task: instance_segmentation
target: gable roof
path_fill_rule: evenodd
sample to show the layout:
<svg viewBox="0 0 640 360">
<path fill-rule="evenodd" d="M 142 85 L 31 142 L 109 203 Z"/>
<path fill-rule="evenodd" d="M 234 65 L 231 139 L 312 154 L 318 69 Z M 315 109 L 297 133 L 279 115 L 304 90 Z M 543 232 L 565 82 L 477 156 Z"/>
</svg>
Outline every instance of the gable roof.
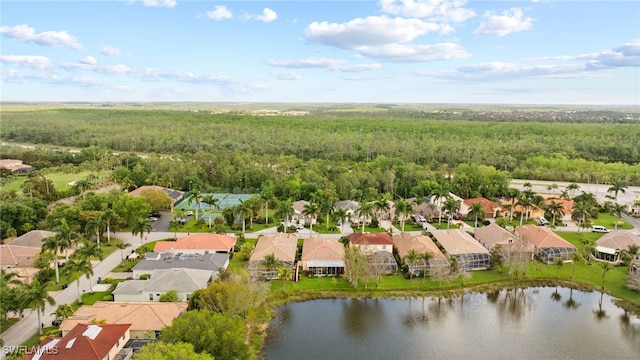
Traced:
<svg viewBox="0 0 640 360">
<path fill-rule="evenodd" d="M 171 325 L 173 320 L 185 311 L 188 306 L 188 302 L 106 302 L 100 301 L 92 305 L 83 305 L 71 317 L 63 320 L 59 328 L 64 332 L 68 331 L 78 324 L 82 323 L 86 323 L 96 319 L 105 319 L 108 324 L 131 324 L 130 330 L 138 331 L 159 330 Z"/>
<path fill-rule="evenodd" d="M 349 236 L 349 243 L 356 245 L 393 245 L 393 241 L 391 237 L 388 233 L 351 233 Z"/>
<path fill-rule="evenodd" d="M 449 230 L 436 231 L 432 232 L 433 237 L 444 247 L 446 252 L 451 255 L 478 253 L 489 253 L 489 251 L 485 248 L 468 233 L 460 229 L 451 229 Z"/>
<path fill-rule="evenodd" d="M 432 210 L 430 206 L 428 206 L 432 203 L 426 201 L 427 199 L 420 199 L 420 202 L 416 197 L 412 197 L 405 200 L 412 205 L 412 209 L 413 213 L 423 215 L 427 217 L 432 217 L 438 214 L 437 206 Z"/>
<path fill-rule="evenodd" d="M 343 244 L 335 240 L 330 240 L 318 238 L 309 238 L 304 240 L 301 261 L 328 260 L 344 261 L 345 250 Z"/>
<path fill-rule="evenodd" d="M 153 251 L 159 252 L 168 251 L 193 250 L 208 250 L 213 252 L 217 251 L 226 252 L 230 251 L 236 243 L 236 238 L 232 236 L 218 234 L 204 233 L 195 233 L 188 236 L 180 238 L 175 241 L 157 241 Z"/>
<path fill-rule="evenodd" d="M 0 245 L 0 266 L 5 267 L 33 267 L 38 254 L 40 253 L 40 248 L 25 246 L 4 245 Z"/>
<path fill-rule="evenodd" d="M 357 201 L 351 200 L 342 200 L 337 202 L 336 202 L 334 206 L 336 208 L 343 208 L 347 210 L 355 211 L 359 209 L 359 204 Z"/>
<path fill-rule="evenodd" d="M 596 244 L 599 246 L 608 248 L 621 250 L 626 249 L 631 245 L 635 245 L 640 246 L 640 237 L 633 232 L 629 231 L 619 230 L 621 231 L 612 231 L 606 234 L 596 241 Z"/>
<path fill-rule="evenodd" d="M 162 293 L 173 290 L 177 292 L 191 292 L 206 287 L 213 274 L 211 270 L 188 269 L 177 268 L 173 269 L 155 270 L 149 280 L 129 280 L 119 283 L 113 293 L 114 295 L 119 294 L 133 294 L 138 295 L 142 292 L 153 292 Z"/>
<path fill-rule="evenodd" d="M 32 360 L 53 360 L 57 359 L 74 360 L 89 360 L 93 359 L 102 360 L 116 344 L 120 341 L 130 328 L 130 324 L 78 324 L 64 336 L 60 338 L 48 339 L 40 343 L 39 347 L 46 347 L 51 348 L 55 346 L 56 351 L 44 352 L 40 354 L 33 353 L 25 355 L 23 359 Z"/>
<path fill-rule="evenodd" d="M 549 248 L 553 247 L 568 248 L 576 248 L 576 247 L 549 229 L 531 224 L 516 227 L 515 232 L 524 239 L 529 241 L 537 248 Z"/>
<path fill-rule="evenodd" d="M 278 233 L 278 234 L 260 237 L 254 249 L 250 258 L 250 262 L 263 261 L 266 255 L 273 253 L 276 259 L 280 261 L 293 263 L 295 260 L 297 249 L 297 245 L 298 239 L 296 234 L 286 233 Z"/>
<path fill-rule="evenodd" d="M 160 190 L 164 192 L 171 198 L 175 201 L 181 198 L 184 194 L 184 192 L 177 190 L 172 189 L 155 185 L 147 185 L 141 186 L 128 193 L 135 196 L 140 196 L 144 190 Z"/>
<path fill-rule="evenodd" d="M 551 199 L 547 199 L 543 202 L 547 205 L 551 204 L 552 201 L 558 204 L 562 205 L 562 210 L 563 208 L 564 215 L 570 215 L 573 209 L 574 201 L 572 200 L 560 199 L 555 198 Z"/>
<path fill-rule="evenodd" d="M 399 256 L 402 258 L 407 255 L 410 250 L 414 250 L 417 254 L 422 254 L 429 252 L 433 254 L 435 258 L 447 259 L 446 257 L 433 241 L 431 238 L 425 235 L 419 235 L 408 233 L 397 234 L 392 237 L 394 245 L 397 249 Z"/>
<path fill-rule="evenodd" d="M 484 209 L 485 213 L 488 214 L 493 214 L 495 210 L 501 210 L 503 209 L 500 205 L 495 202 L 494 202 L 482 197 L 477 197 L 479 198 L 472 198 L 464 200 L 464 203 L 470 206 L 476 203 L 480 203 Z"/>
<path fill-rule="evenodd" d="M 32 230 L 6 243 L 12 245 L 25 246 L 36 247 L 40 249 L 42 247 L 43 239 L 54 236 L 57 234 L 54 232 L 42 230 Z"/>
<path fill-rule="evenodd" d="M 292 206 L 293 209 L 296 214 L 302 214 L 304 210 L 305 205 L 308 205 L 309 203 L 309 202 L 304 200 L 300 200 L 293 203 Z"/>
<path fill-rule="evenodd" d="M 229 259 L 229 254 L 225 253 L 216 253 L 205 255 L 189 255 L 191 254 L 176 255 L 168 253 L 163 253 L 156 259 L 150 259 L 146 257 L 133 267 L 132 271 L 151 271 L 163 269 L 183 268 L 190 269 L 197 269 L 215 271 L 226 266 Z"/>
<path fill-rule="evenodd" d="M 12 173 L 15 172 L 27 172 L 32 170 L 35 169 L 33 166 L 26 164 L 23 163 L 22 160 L 10 159 L 0 159 L 0 167 L 3 168 L 10 170 Z"/>
</svg>

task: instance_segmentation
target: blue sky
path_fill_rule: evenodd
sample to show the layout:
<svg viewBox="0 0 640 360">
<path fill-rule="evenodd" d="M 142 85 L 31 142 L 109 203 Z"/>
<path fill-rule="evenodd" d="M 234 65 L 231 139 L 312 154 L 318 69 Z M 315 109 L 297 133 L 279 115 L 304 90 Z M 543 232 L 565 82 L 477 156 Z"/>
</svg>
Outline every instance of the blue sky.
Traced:
<svg viewBox="0 0 640 360">
<path fill-rule="evenodd" d="M 119 101 L 286 102 L 447 103 L 578 104 L 640 105 L 640 1 L 535 1 L 393 0 L 367 1 L 230 1 L 179 0 L 49 1 L 3 0 L 0 6 L 0 71 L 2 101 L 60 101 L 115 102 Z"/>
</svg>

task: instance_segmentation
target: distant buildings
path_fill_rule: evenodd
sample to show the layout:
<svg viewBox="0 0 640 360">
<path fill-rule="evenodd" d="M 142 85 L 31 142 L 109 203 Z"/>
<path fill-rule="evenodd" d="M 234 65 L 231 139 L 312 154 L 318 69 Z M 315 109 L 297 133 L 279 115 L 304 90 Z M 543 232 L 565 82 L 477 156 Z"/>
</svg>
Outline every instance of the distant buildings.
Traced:
<svg viewBox="0 0 640 360">
<path fill-rule="evenodd" d="M 10 159 L 2 159 L 0 162 L 0 168 L 3 168 L 9 170 L 14 174 L 27 174 L 36 169 L 33 166 L 25 164 L 20 160 Z"/>
</svg>

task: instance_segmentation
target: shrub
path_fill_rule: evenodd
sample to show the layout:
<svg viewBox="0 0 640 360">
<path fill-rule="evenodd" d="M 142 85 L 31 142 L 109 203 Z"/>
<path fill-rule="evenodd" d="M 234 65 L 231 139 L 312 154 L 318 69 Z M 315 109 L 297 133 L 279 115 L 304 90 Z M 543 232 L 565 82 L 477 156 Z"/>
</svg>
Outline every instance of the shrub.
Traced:
<svg viewBox="0 0 640 360">
<path fill-rule="evenodd" d="M 109 284 L 111 284 L 113 282 L 114 278 L 110 276 L 108 276 L 104 278 L 104 283 Z"/>
<path fill-rule="evenodd" d="M 152 274 L 143 274 L 141 275 L 140 276 L 140 280 L 146 280 L 150 279 L 151 275 Z"/>
<path fill-rule="evenodd" d="M 159 299 L 160 302 L 177 302 L 179 299 L 177 292 L 173 290 L 171 290 L 161 295 Z"/>
</svg>

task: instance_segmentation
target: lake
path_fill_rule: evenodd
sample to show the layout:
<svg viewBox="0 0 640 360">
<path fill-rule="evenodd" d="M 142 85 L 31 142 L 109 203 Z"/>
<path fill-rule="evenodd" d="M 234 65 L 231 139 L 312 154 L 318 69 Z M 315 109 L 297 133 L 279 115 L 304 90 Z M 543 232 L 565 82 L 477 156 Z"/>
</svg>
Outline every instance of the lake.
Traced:
<svg viewBox="0 0 640 360">
<path fill-rule="evenodd" d="M 286 304 L 278 308 L 275 316 L 270 323 L 262 355 L 270 360 L 281 359 L 486 359 L 640 359 L 640 319 L 616 306 L 610 297 L 599 292 L 586 292 L 563 288 L 544 287 L 479 293 L 449 298 L 373 299 L 328 299 Z"/>
</svg>

